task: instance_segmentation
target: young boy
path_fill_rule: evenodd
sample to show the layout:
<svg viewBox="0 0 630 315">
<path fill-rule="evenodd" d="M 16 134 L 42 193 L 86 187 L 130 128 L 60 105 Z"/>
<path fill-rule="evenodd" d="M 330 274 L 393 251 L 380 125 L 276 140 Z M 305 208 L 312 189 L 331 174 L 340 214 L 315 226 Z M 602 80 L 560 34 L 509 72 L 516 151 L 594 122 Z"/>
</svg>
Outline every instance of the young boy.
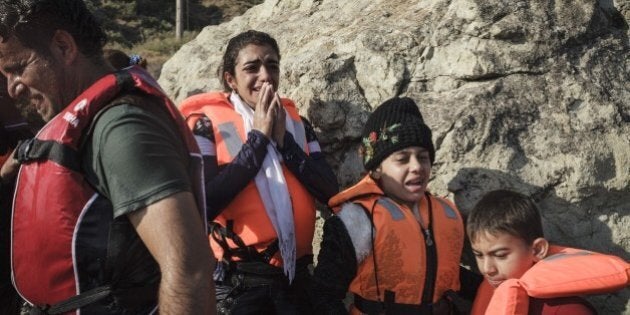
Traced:
<svg viewBox="0 0 630 315">
<path fill-rule="evenodd" d="M 313 287 L 310 293 L 316 314 L 348 314 L 342 301 L 348 291 L 354 296 L 354 303 L 351 307 L 351 313 L 363 313 L 440 314 L 448 312 L 451 305 L 443 298 L 447 292 L 460 290 L 459 264 L 463 241 L 463 223 L 457 208 L 450 202 L 432 195 L 426 191 L 435 155 L 430 129 L 424 122 L 415 102 L 408 98 L 393 98 L 380 105 L 370 116 L 364 128 L 361 149 L 364 167 L 369 173 L 361 181 L 332 198 L 328 203 L 335 214 L 326 221 L 317 266 L 314 272 Z"/>
<path fill-rule="evenodd" d="M 468 216 L 466 228 L 479 269 L 487 281 L 480 288 L 473 309 L 473 314 L 491 313 L 506 305 L 515 311 L 509 313 L 573 315 L 597 314 L 589 303 L 575 295 L 580 294 L 609 292 L 627 285 L 627 264 L 615 257 L 581 250 L 552 248 L 544 237 L 540 214 L 535 204 L 530 198 L 515 192 L 504 190 L 497 190 L 487 194 L 477 203 Z M 603 274 L 616 274 L 620 280 L 607 283 L 598 273 Z M 593 287 L 591 279 L 601 279 L 604 283 L 599 287 Z M 552 298 L 534 298 L 532 292 L 538 292 L 537 287 L 542 287 L 545 292 L 535 294 L 539 297 L 554 297 Z M 594 273 L 588 274 L 587 269 L 594 269 Z M 546 282 L 544 286 L 539 285 L 541 280 Z M 561 253 L 551 258 L 547 255 Z M 612 268 L 611 264 L 620 268 Z M 600 267 L 599 262 L 604 262 Z"/>
</svg>

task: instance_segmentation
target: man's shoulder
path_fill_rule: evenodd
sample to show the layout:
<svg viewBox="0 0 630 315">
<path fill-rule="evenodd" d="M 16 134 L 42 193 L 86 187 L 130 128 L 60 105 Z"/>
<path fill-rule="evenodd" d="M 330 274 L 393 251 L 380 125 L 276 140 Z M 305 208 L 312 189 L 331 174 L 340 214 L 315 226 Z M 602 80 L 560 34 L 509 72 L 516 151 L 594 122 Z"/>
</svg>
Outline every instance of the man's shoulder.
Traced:
<svg viewBox="0 0 630 315">
<path fill-rule="evenodd" d="M 149 109 L 153 107 L 160 106 L 162 102 L 162 100 L 155 96 L 142 93 L 138 92 L 129 92 L 127 93 L 123 93 L 119 95 L 110 101 L 106 108 L 113 108 L 117 106 L 137 107 L 141 109 Z"/>
<path fill-rule="evenodd" d="M 108 126 L 112 122 L 120 122 L 122 119 L 129 118 L 127 122 L 132 121 L 136 121 L 142 124 L 142 119 L 133 119 L 144 117 L 156 117 L 162 120 L 169 120 L 170 116 L 165 109 L 160 99 L 150 95 L 139 93 L 125 93 L 115 98 L 103 109 L 98 113 L 93 122 L 94 126 L 104 127 Z"/>
</svg>

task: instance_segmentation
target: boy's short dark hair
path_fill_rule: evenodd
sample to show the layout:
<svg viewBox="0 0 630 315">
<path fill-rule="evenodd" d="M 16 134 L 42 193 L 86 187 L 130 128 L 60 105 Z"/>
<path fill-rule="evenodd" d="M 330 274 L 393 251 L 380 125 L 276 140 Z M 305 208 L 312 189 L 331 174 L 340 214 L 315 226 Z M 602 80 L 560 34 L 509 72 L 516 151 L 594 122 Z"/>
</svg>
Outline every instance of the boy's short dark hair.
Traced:
<svg viewBox="0 0 630 315">
<path fill-rule="evenodd" d="M 487 232 L 493 235 L 497 233 L 507 233 L 513 236 L 521 238 L 528 244 L 532 244 L 535 239 L 540 237 L 544 237 L 541 218 L 538 208 L 531 198 L 517 192 L 506 190 L 495 190 L 484 195 L 474 207 L 468 215 L 466 228 L 469 239 L 473 242 L 480 233 Z"/>
</svg>

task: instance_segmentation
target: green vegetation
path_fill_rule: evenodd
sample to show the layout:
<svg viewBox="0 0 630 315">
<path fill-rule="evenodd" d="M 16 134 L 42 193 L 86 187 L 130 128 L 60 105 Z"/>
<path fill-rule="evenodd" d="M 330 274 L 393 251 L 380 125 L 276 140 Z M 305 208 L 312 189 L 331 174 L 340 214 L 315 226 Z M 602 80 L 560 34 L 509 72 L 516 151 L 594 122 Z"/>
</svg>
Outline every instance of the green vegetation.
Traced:
<svg viewBox="0 0 630 315">
<path fill-rule="evenodd" d="M 204 26 L 219 24 L 241 14 L 254 5 L 262 3 L 264 0 L 183 0 L 183 17 L 184 36 L 181 42 L 175 40 L 175 18 L 176 0 L 85 0 L 88 6 L 100 21 L 109 38 L 107 48 L 119 49 L 127 53 L 139 54 L 148 60 L 150 72 L 157 76 L 163 63 L 185 43 L 195 37 Z"/>
<path fill-rule="evenodd" d="M 121 50 L 129 54 L 138 54 L 147 59 L 149 72 L 158 78 L 163 63 L 167 60 L 180 48 L 182 44 L 194 38 L 204 26 L 219 24 L 243 13 L 252 6 L 262 3 L 265 0 L 183 0 L 184 6 L 184 35 L 181 43 L 175 39 L 175 0 L 85 0 L 86 4 L 99 20 L 109 37 L 109 41 L 106 48 L 112 48 Z M 32 107 L 25 103 L 18 102 L 17 106 L 30 124 L 36 130 L 45 124 L 41 118 Z"/>
</svg>

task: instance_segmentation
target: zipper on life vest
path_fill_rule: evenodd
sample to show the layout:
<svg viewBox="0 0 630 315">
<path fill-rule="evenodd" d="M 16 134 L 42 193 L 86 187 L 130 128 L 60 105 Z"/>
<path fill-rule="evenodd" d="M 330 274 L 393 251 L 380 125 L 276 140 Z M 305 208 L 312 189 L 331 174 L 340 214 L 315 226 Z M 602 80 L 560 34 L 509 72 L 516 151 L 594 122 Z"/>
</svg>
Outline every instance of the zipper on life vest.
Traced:
<svg viewBox="0 0 630 315">
<path fill-rule="evenodd" d="M 425 244 L 428 246 L 433 246 L 433 242 L 431 234 L 431 231 L 428 229 L 424 229 L 425 239 Z"/>
<path fill-rule="evenodd" d="M 425 253 L 426 257 L 425 280 L 422 299 L 422 304 L 431 305 L 435 288 L 435 284 L 437 273 L 437 250 L 432 237 L 432 205 L 430 195 L 426 192 L 427 203 L 428 201 L 429 221 L 426 228 L 423 229 L 425 236 Z"/>
</svg>

